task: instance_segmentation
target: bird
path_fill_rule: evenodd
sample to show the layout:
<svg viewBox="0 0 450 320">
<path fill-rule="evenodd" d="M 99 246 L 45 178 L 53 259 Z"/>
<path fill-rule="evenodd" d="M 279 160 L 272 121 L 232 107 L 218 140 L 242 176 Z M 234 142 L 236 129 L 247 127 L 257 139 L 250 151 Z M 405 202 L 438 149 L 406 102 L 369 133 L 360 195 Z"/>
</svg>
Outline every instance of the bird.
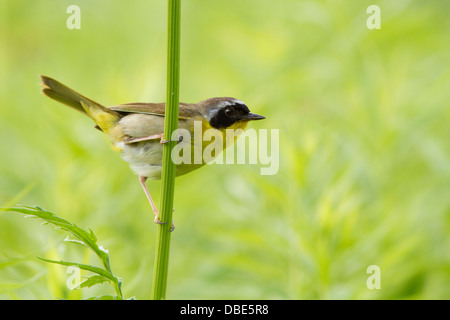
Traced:
<svg viewBox="0 0 450 320">
<path fill-rule="evenodd" d="M 151 196 L 146 184 L 147 179 L 154 180 L 161 179 L 163 144 L 167 143 L 164 136 L 165 103 L 128 103 L 110 106 L 106 107 L 82 95 L 54 79 L 47 76 L 41 75 L 42 93 L 46 96 L 78 111 L 92 119 L 95 123 L 95 128 L 106 134 L 113 144 L 113 149 L 121 153 L 123 160 L 129 163 L 130 168 L 138 175 L 139 182 L 153 210 L 155 223 L 160 224 L 167 223 L 160 220 L 158 210 Z M 210 130 L 222 137 L 222 145 L 224 149 L 236 141 L 238 134 L 230 139 L 226 135 L 227 129 L 237 130 L 241 129 L 240 133 L 246 128 L 249 121 L 265 119 L 265 117 L 251 112 L 245 103 L 240 100 L 230 97 L 214 97 L 195 103 L 179 103 L 178 128 L 193 135 L 196 123 L 200 124 L 203 133 Z M 201 161 L 193 161 L 176 165 L 176 176 L 180 176 L 202 167 L 206 162 L 202 157 Z M 185 144 L 190 150 L 192 159 L 196 149 L 203 151 L 207 145 L 205 141 L 197 142 L 186 139 L 183 134 L 176 140 L 177 144 Z M 171 232 L 175 227 L 172 220 Z"/>
</svg>

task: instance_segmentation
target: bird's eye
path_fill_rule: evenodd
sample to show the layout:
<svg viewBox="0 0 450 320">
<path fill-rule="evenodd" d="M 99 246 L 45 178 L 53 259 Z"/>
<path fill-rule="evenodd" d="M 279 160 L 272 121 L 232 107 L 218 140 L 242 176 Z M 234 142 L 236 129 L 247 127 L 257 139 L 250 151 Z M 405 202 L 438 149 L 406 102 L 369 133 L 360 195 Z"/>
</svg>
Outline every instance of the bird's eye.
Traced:
<svg viewBox="0 0 450 320">
<path fill-rule="evenodd" d="M 230 108 L 226 108 L 228 109 L 224 109 L 226 110 L 224 111 L 226 116 L 230 117 L 231 116 L 234 114 L 234 109 Z"/>
</svg>

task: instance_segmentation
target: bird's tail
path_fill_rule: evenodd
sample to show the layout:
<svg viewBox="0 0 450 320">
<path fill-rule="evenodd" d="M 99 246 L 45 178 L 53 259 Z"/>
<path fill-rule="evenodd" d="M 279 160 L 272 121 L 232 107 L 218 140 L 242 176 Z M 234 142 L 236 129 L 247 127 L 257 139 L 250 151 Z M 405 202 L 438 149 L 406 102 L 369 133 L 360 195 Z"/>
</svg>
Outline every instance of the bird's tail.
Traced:
<svg viewBox="0 0 450 320">
<path fill-rule="evenodd" d="M 119 113 L 109 109 L 90 99 L 80 94 L 59 82 L 47 76 L 41 76 L 43 88 L 42 91 L 45 95 L 57 101 L 67 105 L 88 116 L 94 120 L 99 128 L 106 133 L 119 121 L 120 117 Z"/>
</svg>

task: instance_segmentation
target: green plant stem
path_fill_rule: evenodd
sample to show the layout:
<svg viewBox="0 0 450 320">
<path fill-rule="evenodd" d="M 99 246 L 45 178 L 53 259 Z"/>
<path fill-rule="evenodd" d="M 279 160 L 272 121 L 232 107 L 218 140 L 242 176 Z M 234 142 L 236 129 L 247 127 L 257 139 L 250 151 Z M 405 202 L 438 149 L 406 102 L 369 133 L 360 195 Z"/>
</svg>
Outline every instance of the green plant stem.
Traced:
<svg viewBox="0 0 450 320">
<path fill-rule="evenodd" d="M 167 91 L 165 115 L 165 123 L 164 138 L 168 143 L 164 144 L 161 183 L 161 201 L 160 220 L 168 223 L 158 225 L 157 232 L 154 271 L 151 298 L 155 300 L 160 300 L 165 299 L 167 282 L 171 229 L 175 179 L 175 171 L 176 167 L 171 158 L 171 152 L 176 142 L 170 141 L 173 132 L 177 129 L 178 123 L 179 97 L 180 28 L 180 23 L 181 7 L 180 0 L 168 0 L 168 30 L 167 83 Z"/>
</svg>

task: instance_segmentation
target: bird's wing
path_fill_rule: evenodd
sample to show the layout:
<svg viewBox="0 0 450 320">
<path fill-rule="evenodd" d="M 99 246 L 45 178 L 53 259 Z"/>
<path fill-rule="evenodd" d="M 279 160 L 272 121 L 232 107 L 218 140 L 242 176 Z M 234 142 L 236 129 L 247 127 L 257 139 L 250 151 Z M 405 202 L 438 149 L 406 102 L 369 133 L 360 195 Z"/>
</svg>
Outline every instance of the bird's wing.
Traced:
<svg viewBox="0 0 450 320">
<path fill-rule="evenodd" d="M 123 132 L 128 138 L 131 143 L 143 140 L 141 139 L 152 137 L 151 140 L 155 140 L 155 136 L 160 135 L 164 132 L 165 112 L 165 103 L 130 103 L 109 107 L 109 109 L 119 113 L 123 116 L 119 122 L 119 126 L 122 127 Z M 200 112 L 196 106 L 180 103 L 179 107 L 178 128 L 192 131 L 194 127 L 194 121 L 203 119 Z"/>
<path fill-rule="evenodd" d="M 147 114 L 151 115 L 165 117 L 165 103 L 128 103 L 125 104 L 108 107 L 110 109 L 122 113 L 134 113 Z M 189 104 L 181 103 L 179 105 L 179 120 L 186 120 L 196 116 L 200 116 L 202 114 L 192 104 L 189 108 Z"/>
</svg>

